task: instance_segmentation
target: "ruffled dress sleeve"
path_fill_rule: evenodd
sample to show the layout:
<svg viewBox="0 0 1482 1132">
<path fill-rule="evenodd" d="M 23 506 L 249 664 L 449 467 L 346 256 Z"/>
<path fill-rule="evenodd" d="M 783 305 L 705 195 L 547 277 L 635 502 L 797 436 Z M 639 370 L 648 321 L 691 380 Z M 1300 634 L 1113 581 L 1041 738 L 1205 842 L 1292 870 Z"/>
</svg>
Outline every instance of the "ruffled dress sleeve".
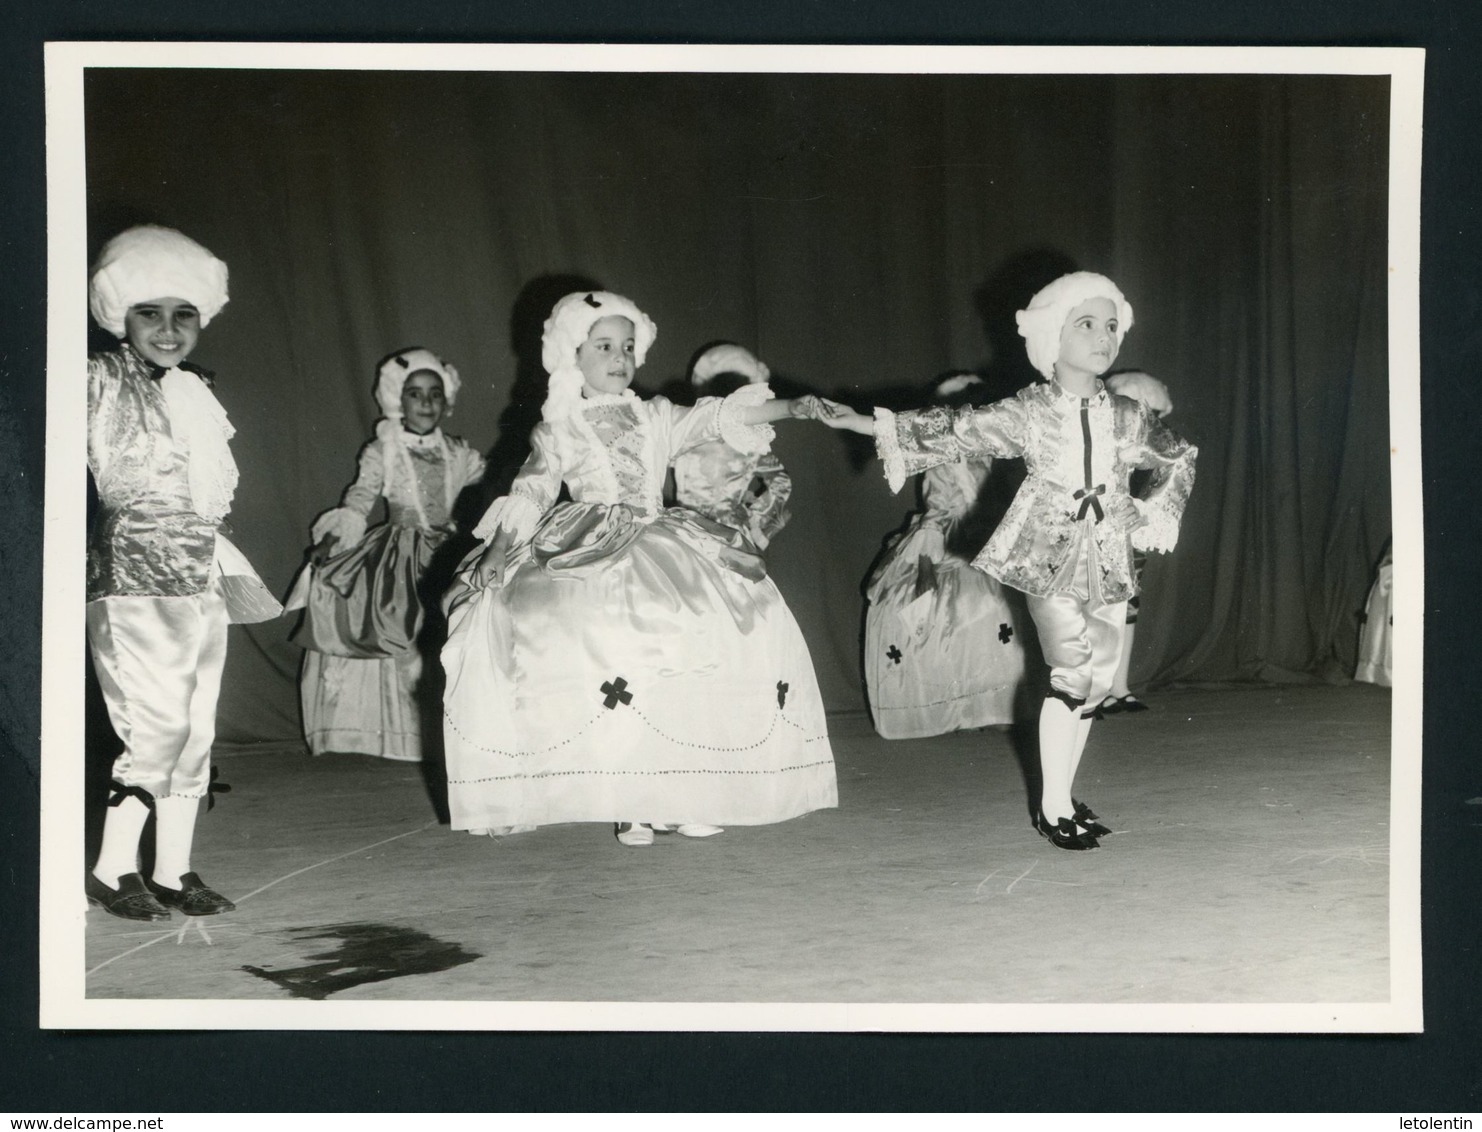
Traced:
<svg viewBox="0 0 1482 1132">
<path fill-rule="evenodd" d="M 949 408 L 941 406 L 900 413 L 881 408 L 875 409 L 875 433 L 877 447 L 891 491 L 900 491 L 909 476 L 944 463 L 951 463 L 967 458 L 1012 458 L 1024 455 L 1029 435 L 1029 417 L 1026 403 L 1016 396 L 986 406 Z"/>
<path fill-rule="evenodd" d="M 461 439 L 456 453 L 453 472 L 455 487 L 455 492 L 459 492 L 482 481 L 487 471 L 487 462 L 483 454 Z"/>
<path fill-rule="evenodd" d="M 540 520 L 557 501 L 562 481 L 562 465 L 554 431 L 549 422 L 542 421 L 531 434 L 532 451 L 515 477 L 508 495 L 495 499 L 473 531 L 475 537 L 487 543 L 500 530 L 505 530 L 517 542 L 529 541 Z"/>
<path fill-rule="evenodd" d="M 775 397 L 769 386 L 760 383 L 743 386 L 723 398 L 701 397 L 692 408 L 676 406 L 659 396 L 648 402 L 654 411 L 668 414 L 668 463 L 689 450 L 718 437 L 737 451 L 748 454 L 761 454 L 769 451 L 776 432 L 770 424 L 748 424 L 741 417 L 745 409 L 762 404 Z"/>
<path fill-rule="evenodd" d="M 315 521 L 311 529 L 312 541 L 317 544 L 329 534 L 338 539 L 342 550 L 359 543 L 365 534 L 368 516 L 383 492 L 385 481 L 384 456 L 381 441 L 373 439 L 363 447 L 360 454 L 357 478 L 344 493 L 340 506 L 322 513 Z"/>
</svg>

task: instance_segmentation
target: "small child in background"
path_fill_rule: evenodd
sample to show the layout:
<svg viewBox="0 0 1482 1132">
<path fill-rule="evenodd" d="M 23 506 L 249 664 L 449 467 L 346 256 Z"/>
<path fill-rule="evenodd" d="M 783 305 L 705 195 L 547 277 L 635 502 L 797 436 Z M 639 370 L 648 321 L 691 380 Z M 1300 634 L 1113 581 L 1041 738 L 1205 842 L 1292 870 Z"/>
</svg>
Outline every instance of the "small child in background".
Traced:
<svg viewBox="0 0 1482 1132">
<path fill-rule="evenodd" d="M 1147 705 L 1129 690 L 1130 665 L 1135 636 L 1135 627 L 1140 611 L 1142 578 L 1147 559 L 1146 551 L 1133 547 L 1133 573 L 1136 592 L 1128 599 L 1126 621 L 1120 661 L 1109 692 L 1098 706 L 1098 718 L 1116 714 L 1148 711 Z M 1106 387 L 1114 393 L 1142 401 L 1162 420 L 1172 413 L 1173 405 L 1165 384 L 1143 371 L 1129 370 L 1105 378 Z"/>
<path fill-rule="evenodd" d="M 741 452 L 719 437 L 681 453 L 674 461 L 676 502 L 747 534 L 760 551 L 765 549 L 790 518 L 786 505 L 791 493 L 791 480 L 780 461 L 771 451 Z M 691 383 L 698 395 L 724 397 L 746 384 L 765 385 L 771 375 L 768 367 L 740 345 L 722 343 L 709 348 L 696 359 L 691 372 Z"/>
<path fill-rule="evenodd" d="M 1024 458 L 1027 477 L 975 565 L 1024 593 L 1051 679 L 1039 718 L 1041 796 L 1035 823 L 1039 833 L 1061 850 L 1094 850 L 1108 830 L 1089 806 L 1072 797 L 1072 786 L 1099 702 L 1109 689 L 1120 657 L 1126 601 L 1137 591 L 1131 565 L 1131 549 L 1172 550 L 1192 486 L 1197 449 L 1168 429 L 1147 405 L 1108 391 L 1099 376 L 1109 369 L 1132 322 L 1132 307 L 1112 281 L 1093 272 L 1065 274 L 1038 292 L 1016 318 L 1031 362 L 1046 380 L 983 408 L 931 409 L 897 414 L 878 408 L 873 419 L 828 401 L 820 404 L 825 423 L 875 437 L 889 483 L 897 491 L 911 473 L 966 457 Z M 1129 494 L 1129 477 L 1137 468 L 1152 472 L 1140 499 Z"/>
<path fill-rule="evenodd" d="M 84 880 L 88 901 L 123 919 L 150 921 L 169 919 L 171 908 L 193 917 L 231 911 L 235 904 L 205 884 L 191 864 L 196 817 L 210 786 L 216 711 L 227 647 L 227 624 L 267 621 L 282 611 L 239 550 L 227 538 L 223 527 L 239 478 L 228 443 L 235 431 L 212 391 L 213 375 L 187 362 L 203 330 L 227 303 L 227 266 L 202 246 L 173 229 L 141 225 L 117 235 L 103 248 L 90 280 L 89 306 L 97 324 L 121 340 L 118 349 L 90 357 L 87 369 L 87 459 L 99 497 L 99 511 L 89 539 L 86 632 L 113 728 L 125 747 L 112 766 L 112 785 L 99 856 Z M 155 819 L 155 860 L 149 881 L 139 873 L 140 840 L 151 812 Z"/>
<path fill-rule="evenodd" d="M 921 482 L 922 509 L 887 545 L 864 587 L 867 600 L 864 665 L 871 711 L 878 733 L 888 739 L 919 738 L 1013 721 L 1014 701 L 1024 673 L 1024 650 L 1014 614 L 997 579 L 971 565 L 988 533 L 972 524 L 973 512 L 993 464 L 990 459 L 964 459 L 926 469 Z M 936 403 L 951 408 L 981 404 L 986 385 L 974 374 L 956 374 L 939 382 L 932 393 Z"/>
<path fill-rule="evenodd" d="M 422 760 L 425 725 L 435 728 L 440 714 L 434 697 L 424 695 L 424 651 L 436 651 L 435 643 L 420 641 L 426 616 L 420 590 L 435 552 L 456 529 L 452 510 L 461 491 L 483 479 L 485 459 L 462 439 L 446 435 L 439 426 L 455 401 L 461 383 L 457 370 L 427 349 L 415 347 L 393 353 L 379 366 L 375 394 L 383 415 L 374 437 L 360 450 L 358 478 L 345 492 L 341 505 L 321 515 L 312 526 L 313 550 L 288 602 L 288 609 L 307 608 L 293 639 L 306 649 L 300 684 L 304 731 L 311 753 L 362 753 L 402 761 Z M 387 521 L 366 533 L 367 517 L 382 497 L 387 503 Z"/>
</svg>

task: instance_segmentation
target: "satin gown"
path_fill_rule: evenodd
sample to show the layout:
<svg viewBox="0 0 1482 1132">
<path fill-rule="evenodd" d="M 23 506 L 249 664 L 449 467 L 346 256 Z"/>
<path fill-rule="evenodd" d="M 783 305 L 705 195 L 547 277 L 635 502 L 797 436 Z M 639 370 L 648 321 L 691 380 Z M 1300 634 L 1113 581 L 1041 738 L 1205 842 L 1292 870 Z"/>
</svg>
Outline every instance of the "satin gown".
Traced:
<svg viewBox="0 0 1482 1132">
<path fill-rule="evenodd" d="M 676 502 L 747 534 L 760 550 L 764 550 L 790 519 L 786 505 L 791 493 L 791 480 L 780 461 L 770 452 L 755 453 L 741 452 L 721 439 L 699 445 L 677 457 L 674 463 Z M 753 484 L 760 484 L 760 491 L 753 491 Z"/>
<path fill-rule="evenodd" d="M 918 738 L 1013 721 L 1014 703 L 1024 672 L 1023 628 L 997 580 L 970 564 L 986 534 L 972 524 L 972 513 L 991 465 L 981 461 L 964 461 L 932 467 L 924 474 L 921 491 L 924 509 L 890 542 L 868 580 L 864 666 L 872 715 L 878 734 L 891 739 Z"/>
<path fill-rule="evenodd" d="M 730 410 L 755 396 L 703 399 L 691 409 L 658 398 L 646 402 L 628 394 L 587 399 L 568 417 L 536 427 L 531 454 L 506 497 L 496 501 L 476 533 L 487 538 L 501 525 L 518 539 L 503 585 L 479 589 L 471 574 L 479 552 L 470 556 L 448 597 L 449 636 L 445 649 L 445 744 L 451 823 L 454 830 L 589 821 L 751 825 L 777 822 L 837 804 L 835 770 L 819 692 L 804 637 L 748 538 L 692 510 L 662 507 L 663 479 L 674 458 L 722 435 L 738 449 L 760 449 L 772 432 L 735 422 Z M 563 481 L 572 501 L 556 503 Z"/>
<path fill-rule="evenodd" d="M 451 507 L 461 490 L 483 478 L 484 458 L 463 441 L 434 431 L 425 437 L 405 434 L 398 452 L 375 439 L 362 450 L 357 480 L 346 492 L 342 507 L 327 513 L 315 524 L 315 540 L 332 531 L 350 544 L 317 567 L 309 568 L 287 603 L 290 609 L 306 603 L 306 614 L 292 639 L 306 649 L 300 680 L 300 698 L 305 738 L 312 753 L 358 753 L 411 762 L 423 759 L 425 729 L 439 726 L 436 689 L 424 687 L 423 596 L 418 592 L 436 551 L 452 532 Z M 383 495 L 387 503 L 388 521 L 361 535 L 364 519 Z"/>
</svg>

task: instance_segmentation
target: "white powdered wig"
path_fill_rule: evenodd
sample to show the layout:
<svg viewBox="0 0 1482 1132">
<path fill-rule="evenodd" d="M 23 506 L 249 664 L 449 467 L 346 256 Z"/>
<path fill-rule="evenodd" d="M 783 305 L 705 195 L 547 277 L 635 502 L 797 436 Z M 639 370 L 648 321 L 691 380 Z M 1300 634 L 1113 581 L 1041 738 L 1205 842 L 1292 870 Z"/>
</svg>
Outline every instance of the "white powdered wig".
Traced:
<svg viewBox="0 0 1482 1132">
<path fill-rule="evenodd" d="M 377 425 L 378 435 L 384 435 L 389 429 L 399 429 L 403 415 L 401 396 L 406 380 L 415 372 L 425 370 L 435 373 L 441 377 L 446 404 L 450 408 L 454 405 L 461 383 L 458 371 L 431 351 L 421 347 L 412 347 L 397 352 L 386 359 L 379 367 L 375 391 L 376 400 L 385 419 Z"/>
<path fill-rule="evenodd" d="M 1091 299 L 1106 298 L 1115 303 L 1118 318 L 1117 341 L 1118 347 L 1133 324 L 1133 310 L 1116 284 L 1103 275 L 1090 272 L 1074 272 L 1060 277 L 1035 294 L 1026 309 L 1017 312 L 1016 319 L 1020 335 L 1024 338 L 1030 362 L 1047 380 L 1053 378 L 1055 363 L 1059 356 L 1061 334 L 1071 312 Z"/>
<path fill-rule="evenodd" d="M 97 324 L 120 339 L 125 335 L 125 317 L 131 307 L 148 301 L 173 298 L 191 303 L 199 311 L 201 327 L 205 327 L 228 302 L 228 266 L 202 246 L 177 230 L 146 224 L 123 231 L 104 246 L 93 269 L 89 289 L 89 307 Z"/>
<path fill-rule="evenodd" d="M 735 374 L 746 378 L 750 384 L 766 383 L 770 377 L 770 368 L 744 347 L 731 343 L 722 343 L 708 349 L 697 358 L 691 372 L 691 383 L 701 387 L 720 374 Z"/>
<path fill-rule="evenodd" d="M 605 317 L 624 317 L 633 323 L 635 334 L 635 365 L 641 366 L 657 334 L 655 323 L 629 299 L 606 291 L 570 293 L 557 302 L 545 324 L 542 337 L 542 362 L 549 375 L 547 398 L 542 407 L 542 418 L 552 421 L 565 416 L 581 399 L 583 377 L 577 363 L 577 350 L 586 340 L 593 325 Z"/>
<path fill-rule="evenodd" d="M 1117 394 L 1135 399 L 1144 403 L 1160 417 L 1168 416 L 1174 409 L 1167 386 L 1161 381 L 1142 371 L 1127 371 L 1107 378 L 1105 382 L 1108 389 Z"/>
</svg>

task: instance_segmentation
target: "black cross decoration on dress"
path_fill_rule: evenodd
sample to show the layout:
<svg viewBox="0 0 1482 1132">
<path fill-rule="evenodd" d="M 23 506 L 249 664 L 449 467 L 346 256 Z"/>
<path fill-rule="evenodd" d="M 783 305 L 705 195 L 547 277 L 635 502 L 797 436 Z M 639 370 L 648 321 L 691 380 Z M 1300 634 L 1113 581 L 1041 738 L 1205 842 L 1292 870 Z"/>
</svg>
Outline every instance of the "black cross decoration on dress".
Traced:
<svg viewBox="0 0 1482 1132">
<path fill-rule="evenodd" d="M 783 681 L 779 681 L 776 686 L 779 710 L 784 708 L 789 685 Z"/>
<path fill-rule="evenodd" d="M 903 655 L 896 645 L 892 644 L 886 654 L 891 661 L 898 665 L 901 661 Z"/>
<path fill-rule="evenodd" d="M 633 698 L 633 693 L 626 691 L 627 683 L 623 677 L 617 677 L 614 681 L 601 683 L 600 689 L 604 694 L 603 706 L 612 711 L 620 701 L 625 705 L 630 704 Z"/>
<path fill-rule="evenodd" d="M 1007 644 L 1013 635 L 1014 629 L 1006 623 L 1001 623 L 998 634 L 998 638 L 1001 643 Z"/>
</svg>

